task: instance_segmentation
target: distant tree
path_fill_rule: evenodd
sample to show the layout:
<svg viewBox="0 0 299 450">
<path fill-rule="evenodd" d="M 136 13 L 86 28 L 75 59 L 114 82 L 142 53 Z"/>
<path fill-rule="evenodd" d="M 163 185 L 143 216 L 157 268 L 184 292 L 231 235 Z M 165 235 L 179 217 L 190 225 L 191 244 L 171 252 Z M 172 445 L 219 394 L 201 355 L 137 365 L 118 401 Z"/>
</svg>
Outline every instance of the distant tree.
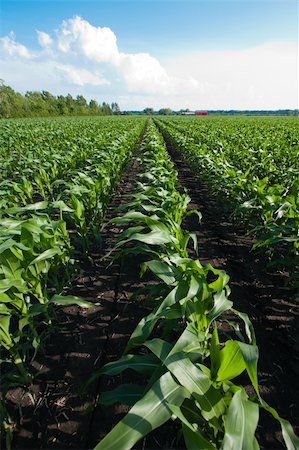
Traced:
<svg viewBox="0 0 299 450">
<path fill-rule="evenodd" d="M 27 109 L 30 111 L 30 115 L 37 116 L 42 115 L 46 115 L 48 114 L 47 107 L 43 99 L 41 92 L 37 91 L 27 91 L 25 95 Z"/>
<path fill-rule="evenodd" d="M 144 109 L 143 112 L 144 114 L 149 115 L 153 115 L 154 113 L 154 109 L 149 107 L 148 107 Z"/>
<path fill-rule="evenodd" d="M 103 115 L 112 115 L 112 110 L 109 104 L 104 102 L 103 101 L 101 108 L 100 108 L 102 116 Z"/>
<path fill-rule="evenodd" d="M 114 103 L 111 103 L 111 109 L 113 114 L 118 115 L 121 113 L 119 106 L 116 102 L 112 102 Z"/>
<path fill-rule="evenodd" d="M 0 80 L 0 117 L 22 117 L 26 112 L 25 101 L 24 97 L 20 94 L 15 92 L 11 87 L 5 85 L 4 80 Z"/>
<path fill-rule="evenodd" d="M 91 99 L 88 106 L 89 108 L 90 113 L 93 114 L 98 114 L 99 112 L 99 106 L 97 101 L 93 99 Z"/>
<path fill-rule="evenodd" d="M 173 113 L 173 111 L 169 108 L 161 108 L 158 112 L 159 115 L 172 115 Z"/>
<path fill-rule="evenodd" d="M 69 114 L 69 110 L 67 106 L 66 98 L 63 96 L 61 95 L 57 97 L 56 106 L 57 111 L 59 115 L 67 115 Z"/>
<path fill-rule="evenodd" d="M 87 113 L 87 102 L 84 96 L 82 95 L 77 95 L 75 102 L 75 110 L 76 114 L 81 115 L 81 114 L 83 115 Z"/>
<path fill-rule="evenodd" d="M 55 114 L 56 110 L 56 105 L 57 101 L 56 97 L 51 94 L 50 92 L 42 90 L 44 91 L 41 92 L 41 96 L 43 100 L 45 103 L 45 107 L 50 115 L 51 115 Z"/>
</svg>

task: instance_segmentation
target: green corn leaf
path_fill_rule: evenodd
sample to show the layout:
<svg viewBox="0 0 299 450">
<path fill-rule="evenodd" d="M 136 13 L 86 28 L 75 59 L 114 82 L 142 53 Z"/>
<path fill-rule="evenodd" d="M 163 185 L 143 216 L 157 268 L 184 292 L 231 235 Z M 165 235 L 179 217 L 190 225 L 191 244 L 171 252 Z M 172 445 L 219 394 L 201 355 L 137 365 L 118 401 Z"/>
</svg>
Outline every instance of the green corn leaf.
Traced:
<svg viewBox="0 0 299 450">
<path fill-rule="evenodd" d="M 172 412 L 167 403 L 171 403 L 179 406 L 188 395 L 184 388 L 176 383 L 170 373 L 166 373 L 160 378 L 144 396 L 144 397 L 135 404 L 128 413 L 93 450 L 130 450 L 136 443 L 150 432 L 160 426 L 172 417 Z"/>
<path fill-rule="evenodd" d="M 15 240 L 11 239 L 7 239 L 7 240 L 0 244 L 0 254 L 7 250 L 7 249 L 11 249 L 10 248 L 17 245 L 17 242 Z"/>
<path fill-rule="evenodd" d="M 11 288 L 14 288 L 20 292 L 26 292 L 28 289 L 26 282 L 22 279 L 18 279 L 13 278 L 9 279 L 6 279 L 0 280 L 0 293 L 3 292 L 5 292 Z"/>
<path fill-rule="evenodd" d="M 56 200 L 56 201 L 51 202 L 50 206 L 54 207 L 52 208 L 57 208 L 64 212 L 73 212 L 74 210 L 67 205 L 64 201 L 60 200 Z"/>
<path fill-rule="evenodd" d="M 230 310 L 233 304 L 233 302 L 229 300 L 228 300 L 225 289 L 222 289 L 222 290 L 215 293 L 213 297 L 214 299 L 214 305 L 212 309 L 208 312 L 207 316 L 209 323 L 211 323 L 225 311 Z"/>
<path fill-rule="evenodd" d="M 224 347 L 219 353 L 219 367 L 217 373 L 216 380 L 221 382 L 232 379 L 241 374 L 245 370 L 246 366 L 240 347 L 237 341 L 230 340 L 225 343 Z"/>
<path fill-rule="evenodd" d="M 61 254 L 61 249 L 57 247 L 53 248 L 51 248 L 46 250 L 39 255 L 32 261 L 31 261 L 30 265 L 33 265 L 46 260 L 53 258 L 53 256 L 58 255 L 56 254 Z"/>
<path fill-rule="evenodd" d="M 218 417 L 224 412 L 225 404 L 220 392 L 215 389 L 212 385 L 211 379 L 201 370 L 190 361 L 190 359 L 186 357 L 184 350 L 186 346 L 191 344 L 196 345 L 198 341 L 196 342 L 197 333 L 195 328 L 190 324 L 184 331 L 174 346 L 165 359 L 161 359 L 162 362 L 175 377 L 179 382 L 183 386 L 194 396 L 201 406 L 203 416 L 207 418 L 207 420 L 214 417 Z M 157 346 L 155 340 L 146 343 L 146 346 L 158 357 L 162 356 L 161 346 Z"/>
<path fill-rule="evenodd" d="M 235 314 L 242 319 L 245 325 L 245 331 L 250 344 L 256 345 L 256 339 L 254 329 L 252 324 L 247 314 L 240 312 L 232 308 L 232 310 L 234 313 Z"/>
<path fill-rule="evenodd" d="M 182 429 L 184 438 L 187 448 L 187 450 L 216 450 L 216 447 L 208 441 L 207 441 L 199 430 L 196 431 L 191 429 L 183 423 Z"/>
<path fill-rule="evenodd" d="M 226 272 L 222 270 L 216 269 L 208 263 L 205 267 L 206 272 L 207 271 L 211 271 L 217 278 L 216 280 L 209 284 L 209 287 L 215 291 L 221 291 L 227 284 L 229 280 L 229 276 Z"/>
<path fill-rule="evenodd" d="M 280 422 L 282 433 L 286 446 L 288 450 L 298 450 L 299 448 L 299 437 L 295 435 L 295 434 L 291 425 L 287 420 L 281 418 L 275 409 L 268 405 L 264 400 L 260 399 L 261 403 L 261 406 L 271 414 L 274 418 Z"/>
<path fill-rule="evenodd" d="M 139 241 L 145 243 L 149 245 L 160 245 L 169 243 L 173 242 L 174 243 L 178 243 L 177 239 L 168 231 L 165 230 L 160 227 L 155 226 L 152 229 L 149 233 L 137 233 L 133 234 L 130 238 L 126 240 L 126 242 L 135 241 L 133 240 Z"/>
<path fill-rule="evenodd" d="M 155 338 L 153 339 L 145 342 L 144 345 L 154 353 L 155 357 L 159 358 L 163 362 L 171 351 L 173 347 L 171 344 L 159 338 Z"/>
<path fill-rule="evenodd" d="M 259 416 L 259 410 L 258 405 L 248 400 L 247 396 L 243 390 L 239 390 L 234 395 L 229 407 L 225 420 L 225 433 L 221 448 L 221 450 L 258 450 L 259 446 L 255 437 L 255 433 Z"/>
<path fill-rule="evenodd" d="M 157 260 L 154 260 L 146 262 L 143 264 L 148 267 L 154 274 L 168 285 L 175 283 L 176 281 L 172 267 L 168 264 L 164 262 Z"/>
<path fill-rule="evenodd" d="M 206 420 L 210 420 L 215 417 L 217 418 L 224 412 L 225 408 L 224 400 L 220 392 L 212 386 L 211 381 L 206 374 L 192 363 L 189 359 L 184 357 L 184 353 L 176 353 L 167 358 L 165 364 L 168 369 L 176 378 L 182 386 L 184 386 L 197 401 L 200 405 L 202 415 Z"/>
<path fill-rule="evenodd" d="M 151 354 L 141 355 L 135 355 L 129 354 L 122 357 L 116 361 L 105 364 L 98 372 L 99 376 L 100 375 L 104 374 L 112 376 L 117 375 L 127 369 L 131 369 L 144 374 L 151 374 L 154 369 L 158 366 L 158 360 L 155 356 Z"/>
<path fill-rule="evenodd" d="M 64 306 L 71 305 L 76 305 L 83 308 L 90 308 L 94 306 L 96 306 L 96 304 L 85 300 L 79 297 L 71 295 L 66 295 L 66 296 L 55 294 L 49 301 L 49 302 L 54 303 L 58 305 Z"/>
<path fill-rule="evenodd" d="M 96 404 L 106 405 L 104 406 L 111 405 L 117 402 L 125 404 L 129 406 L 132 406 L 138 401 L 142 398 L 145 389 L 144 386 L 135 384 L 123 384 L 112 390 L 101 393 L 99 398 Z"/>
<path fill-rule="evenodd" d="M 258 351 L 258 347 L 255 345 L 247 344 L 239 341 L 235 341 L 237 342 L 242 354 L 246 367 L 247 372 L 249 376 L 253 386 L 258 396 L 259 396 L 259 391 L 257 373 L 257 366 L 259 354 Z"/>
<path fill-rule="evenodd" d="M 10 335 L 10 331 L 9 329 L 11 316 L 7 314 L 5 315 L 1 314 L 0 317 L 0 342 L 4 347 L 8 349 L 9 348 L 13 345 L 13 342 Z"/>
<path fill-rule="evenodd" d="M 210 350 L 211 366 L 211 377 L 213 380 L 216 379 L 217 373 L 220 366 L 220 347 L 217 326 L 215 326 L 212 335 Z"/>
<path fill-rule="evenodd" d="M 7 214 L 20 214 L 29 211 L 37 211 L 45 209 L 48 207 L 48 202 L 46 201 L 41 201 L 43 202 L 38 202 L 24 206 L 25 207 L 14 207 L 7 210 Z"/>
</svg>

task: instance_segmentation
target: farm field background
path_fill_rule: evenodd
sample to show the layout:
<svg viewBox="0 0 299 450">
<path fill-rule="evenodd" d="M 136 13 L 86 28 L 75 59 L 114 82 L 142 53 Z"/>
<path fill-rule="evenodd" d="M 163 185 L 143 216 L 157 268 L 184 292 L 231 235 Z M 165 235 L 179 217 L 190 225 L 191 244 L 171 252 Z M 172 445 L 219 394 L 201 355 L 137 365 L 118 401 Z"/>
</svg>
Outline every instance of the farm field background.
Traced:
<svg viewBox="0 0 299 450">
<path fill-rule="evenodd" d="M 298 422 L 298 325 L 299 308 L 295 293 L 298 289 L 299 215 L 298 118 L 262 118 L 178 117 L 149 119 L 129 116 L 125 117 L 2 120 L 0 137 L 0 270 L 2 385 L 1 409 L 8 446 L 12 436 L 16 448 L 90 448 L 102 440 L 97 448 L 111 448 L 122 425 L 109 435 L 109 431 L 137 400 L 142 402 L 145 386 L 155 385 L 160 378 L 144 369 L 131 377 L 120 369 L 106 364 L 120 359 L 125 349 L 158 368 L 159 351 L 177 347 L 180 337 L 196 329 L 198 359 L 187 352 L 176 354 L 192 372 L 206 377 L 220 409 L 211 415 L 200 402 L 173 362 L 159 374 L 179 395 L 171 397 L 172 411 L 157 409 L 157 424 L 150 415 L 148 419 L 158 431 L 150 433 L 142 424 L 138 434 L 116 448 L 185 448 L 201 441 L 212 448 L 228 445 L 230 434 L 234 435 L 233 415 L 241 407 L 250 408 L 254 419 L 244 418 L 244 427 L 250 423 L 251 448 L 257 448 L 254 437 L 258 403 L 261 410 L 261 428 L 257 428 L 257 437 L 263 448 L 283 448 L 279 422 L 272 420 L 261 400 L 253 400 L 257 393 L 295 427 Z M 248 315 L 255 328 L 259 350 L 258 383 L 256 376 L 257 349 L 254 335 L 247 317 L 233 313 L 231 301 L 236 309 Z M 295 448 L 299 441 L 284 424 L 287 448 Z M 234 370 L 226 372 L 220 361 L 234 357 L 238 361 Z M 176 288 L 177 301 L 168 304 L 170 316 L 160 307 Z M 101 371 L 83 392 L 79 389 L 97 371 Z M 149 328 L 146 333 L 136 326 L 140 321 Z M 197 419 L 187 416 L 191 403 Z M 176 440 L 180 426 L 185 439 Z M 116 388 L 114 396 L 102 392 Z M 219 406 L 223 395 L 227 404 Z M 99 405 L 92 407 L 99 394 Z M 193 425 L 203 426 L 202 433 Z M 144 276 L 139 276 L 141 262 Z M 239 391 L 232 383 L 245 388 Z M 177 421 L 168 421 L 173 414 Z"/>
</svg>

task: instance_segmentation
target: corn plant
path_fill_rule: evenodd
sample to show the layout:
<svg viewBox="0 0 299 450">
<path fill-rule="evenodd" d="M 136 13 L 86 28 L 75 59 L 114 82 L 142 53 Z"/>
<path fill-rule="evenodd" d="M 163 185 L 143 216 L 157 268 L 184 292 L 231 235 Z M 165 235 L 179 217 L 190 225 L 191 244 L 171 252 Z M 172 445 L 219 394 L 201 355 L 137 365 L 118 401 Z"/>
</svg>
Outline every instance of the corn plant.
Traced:
<svg viewBox="0 0 299 450">
<path fill-rule="evenodd" d="M 234 309 L 230 298 L 229 277 L 224 271 L 215 269 L 210 265 L 202 266 L 199 260 L 188 257 L 187 243 L 189 234 L 181 229 L 182 220 L 187 212 L 188 200 L 185 196 L 184 206 L 177 216 L 176 203 L 169 203 L 165 210 L 162 206 L 165 200 L 161 195 L 159 204 L 156 191 L 159 187 L 159 173 L 163 189 L 167 190 L 167 182 L 164 178 L 163 160 L 169 160 L 161 139 L 154 128 L 150 126 L 143 147 L 145 155 L 141 160 L 144 172 L 138 177 L 147 179 L 148 188 L 139 182 L 132 200 L 125 206 L 130 211 L 112 222 L 130 225 L 121 235 L 115 250 L 119 255 L 142 253 L 149 259 L 142 265 L 141 275 L 149 269 L 159 281 L 158 286 L 150 287 L 146 290 L 153 308 L 152 312 L 141 320 L 132 334 L 122 357 L 117 361 L 108 363 L 94 375 L 92 379 L 104 374 L 114 376 L 128 369 L 135 370 L 148 380 L 145 386 L 124 384 L 111 391 L 100 393 L 99 404 L 107 405 L 120 401 L 132 407 L 127 414 L 94 449 L 129 450 L 135 443 L 170 419 L 176 420 L 180 425 L 187 449 L 259 449 L 255 433 L 259 418 L 259 409 L 264 408 L 280 422 L 284 439 L 288 449 L 298 448 L 299 440 L 294 434 L 290 424 L 279 416 L 260 396 L 257 375 L 258 349 L 253 328 L 247 315 Z M 243 387 L 234 380 L 245 371 L 255 391 L 254 396 L 249 396 Z M 176 186 L 173 169 L 170 171 L 169 194 L 174 194 Z M 151 163 L 157 168 L 161 160 L 157 177 L 151 178 Z M 150 159 L 153 151 L 159 155 L 158 159 Z M 175 328 L 177 337 L 174 343 L 171 337 Z M 152 178 L 155 190 L 149 189 Z M 161 332 L 164 337 L 155 337 Z M 174 224 L 176 216 L 179 221 Z"/>
<path fill-rule="evenodd" d="M 46 212 L 47 202 L 40 203 L 19 208 L 11 208 L 6 211 L 7 217 L 1 221 L 0 228 L 0 340 L 2 373 L 1 380 L 1 392 L 0 413 L 8 445 L 12 435 L 13 420 L 6 406 L 5 397 L 7 391 L 14 386 L 31 384 L 32 376 L 29 366 L 37 351 L 41 348 L 46 337 L 53 330 L 52 323 L 54 315 L 54 305 L 76 304 L 82 307 L 88 307 L 92 305 L 82 299 L 72 296 L 65 296 L 61 294 L 73 271 L 74 260 L 72 256 L 73 252 L 65 221 L 61 219 L 62 211 L 59 220 L 52 220 Z"/>
<path fill-rule="evenodd" d="M 53 329 L 54 306 L 73 304 L 83 307 L 90 307 L 90 303 L 74 296 L 62 295 L 74 271 L 75 254 L 88 255 L 90 239 L 99 238 L 99 230 L 108 202 L 137 143 L 145 120 L 111 120 L 67 119 L 62 120 L 1 121 L 0 154 L 0 338 L 2 375 L 1 384 L 0 413 L 9 449 L 13 421 L 6 404 L 6 392 L 14 386 L 31 384 L 32 378 L 30 364 L 36 353 L 43 345 L 45 338 Z"/>
<path fill-rule="evenodd" d="M 207 180 L 211 188 L 227 198 L 230 202 L 233 217 L 240 218 L 257 240 L 254 248 L 265 248 L 274 262 L 286 265 L 291 273 L 295 274 L 298 261 L 299 206 L 298 185 L 298 122 L 279 119 L 249 119 L 215 119 L 202 121 L 194 120 L 174 119 L 159 121 L 159 125 L 165 137 L 191 164 L 199 178 Z M 283 248 L 283 259 L 277 259 L 275 251 L 278 245 Z"/>
</svg>

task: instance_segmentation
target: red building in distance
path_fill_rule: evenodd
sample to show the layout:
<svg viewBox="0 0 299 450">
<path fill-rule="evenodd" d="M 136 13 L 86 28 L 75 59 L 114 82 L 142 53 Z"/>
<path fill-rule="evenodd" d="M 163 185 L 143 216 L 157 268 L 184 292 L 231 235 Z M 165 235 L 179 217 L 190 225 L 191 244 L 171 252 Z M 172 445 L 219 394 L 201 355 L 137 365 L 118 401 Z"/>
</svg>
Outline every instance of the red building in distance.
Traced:
<svg viewBox="0 0 299 450">
<path fill-rule="evenodd" d="M 206 111 L 195 111 L 195 115 L 198 116 L 207 116 L 208 114 L 208 112 Z"/>
</svg>

